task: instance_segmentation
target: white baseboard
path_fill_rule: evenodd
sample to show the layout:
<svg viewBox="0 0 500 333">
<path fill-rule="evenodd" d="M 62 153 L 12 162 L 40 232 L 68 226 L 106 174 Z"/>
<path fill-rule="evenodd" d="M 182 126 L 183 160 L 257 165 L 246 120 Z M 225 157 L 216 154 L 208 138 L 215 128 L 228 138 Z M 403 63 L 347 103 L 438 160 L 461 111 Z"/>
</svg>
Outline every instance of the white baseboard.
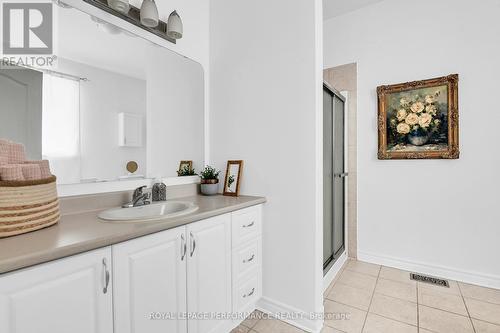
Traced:
<svg viewBox="0 0 500 333">
<path fill-rule="evenodd" d="M 358 260 L 400 269 L 413 272 L 426 274 L 434 276 L 463 282 L 476 285 L 493 288 L 500 289 L 500 276 L 481 274 L 473 272 L 460 270 L 444 266 L 439 266 L 418 262 L 413 262 L 399 258 L 375 254 L 362 251 L 358 251 Z"/>
<path fill-rule="evenodd" d="M 347 257 L 347 251 L 344 251 L 343 253 L 332 266 L 324 277 L 323 279 L 324 283 L 323 289 L 325 292 L 334 279 L 341 270 L 348 258 Z"/>
<path fill-rule="evenodd" d="M 323 325 L 323 320 L 314 320 L 309 318 L 309 314 L 289 306 L 277 301 L 275 301 L 266 297 L 262 297 L 257 303 L 257 309 L 271 316 L 279 319 L 303 330 L 307 332 L 316 333 L 320 333 Z"/>
</svg>

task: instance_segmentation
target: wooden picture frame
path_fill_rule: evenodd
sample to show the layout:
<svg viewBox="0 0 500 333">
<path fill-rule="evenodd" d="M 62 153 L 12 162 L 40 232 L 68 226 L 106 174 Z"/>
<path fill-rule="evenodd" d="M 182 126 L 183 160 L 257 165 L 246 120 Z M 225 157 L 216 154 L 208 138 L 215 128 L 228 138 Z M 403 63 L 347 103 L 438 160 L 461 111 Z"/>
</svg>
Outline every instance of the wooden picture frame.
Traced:
<svg viewBox="0 0 500 333">
<path fill-rule="evenodd" d="M 188 167 L 190 171 L 191 169 L 192 171 L 193 161 L 189 160 L 184 160 L 186 161 L 180 161 L 178 172 L 182 171 L 185 167 Z"/>
<path fill-rule="evenodd" d="M 458 73 L 446 76 L 432 79 L 392 85 L 377 86 L 378 104 L 378 159 L 384 160 L 395 159 L 459 159 L 459 124 L 458 101 L 458 84 L 459 78 Z"/>
<path fill-rule="evenodd" d="M 227 163 L 226 173 L 224 185 L 223 195 L 230 196 L 238 196 L 240 188 L 241 177 L 243 165 L 243 160 L 229 160 Z"/>
</svg>

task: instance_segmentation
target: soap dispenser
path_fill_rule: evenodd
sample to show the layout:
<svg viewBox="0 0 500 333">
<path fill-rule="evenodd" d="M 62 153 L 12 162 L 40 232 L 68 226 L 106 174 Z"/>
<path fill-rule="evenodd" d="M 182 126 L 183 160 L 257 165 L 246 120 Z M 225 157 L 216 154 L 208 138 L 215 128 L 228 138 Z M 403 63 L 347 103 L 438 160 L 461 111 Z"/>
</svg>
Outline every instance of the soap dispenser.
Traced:
<svg viewBox="0 0 500 333">
<path fill-rule="evenodd" d="M 152 188 L 152 199 L 154 202 L 159 201 L 166 201 L 166 185 L 162 182 L 160 178 L 156 178 L 155 183 Z"/>
</svg>

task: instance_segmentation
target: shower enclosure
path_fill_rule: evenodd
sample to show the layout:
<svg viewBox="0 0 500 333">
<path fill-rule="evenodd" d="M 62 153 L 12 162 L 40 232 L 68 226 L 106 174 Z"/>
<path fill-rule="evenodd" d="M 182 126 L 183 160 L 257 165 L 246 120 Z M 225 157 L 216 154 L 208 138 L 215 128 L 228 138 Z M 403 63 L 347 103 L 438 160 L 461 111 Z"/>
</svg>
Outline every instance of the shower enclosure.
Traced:
<svg viewBox="0 0 500 333">
<path fill-rule="evenodd" d="M 343 252 L 345 248 L 345 190 L 347 174 L 345 170 L 345 98 L 335 89 L 324 83 L 323 88 L 323 181 L 323 192 L 324 198 L 323 213 L 323 266 L 325 274 Z"/>
</svg>

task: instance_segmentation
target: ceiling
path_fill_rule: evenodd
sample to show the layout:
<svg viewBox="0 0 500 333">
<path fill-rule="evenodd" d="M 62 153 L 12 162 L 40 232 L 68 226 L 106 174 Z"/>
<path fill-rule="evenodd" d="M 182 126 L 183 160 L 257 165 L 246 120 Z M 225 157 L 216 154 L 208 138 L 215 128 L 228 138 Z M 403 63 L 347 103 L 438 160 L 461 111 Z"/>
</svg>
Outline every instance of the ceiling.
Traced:
<svg viewBox="0 0 500 333">
<path fill-rule="evenodd" d="M 323 0 L 323 19 L 326 20 L 364 7 L 383 1 L 384 0 Z"/>
</svg>

